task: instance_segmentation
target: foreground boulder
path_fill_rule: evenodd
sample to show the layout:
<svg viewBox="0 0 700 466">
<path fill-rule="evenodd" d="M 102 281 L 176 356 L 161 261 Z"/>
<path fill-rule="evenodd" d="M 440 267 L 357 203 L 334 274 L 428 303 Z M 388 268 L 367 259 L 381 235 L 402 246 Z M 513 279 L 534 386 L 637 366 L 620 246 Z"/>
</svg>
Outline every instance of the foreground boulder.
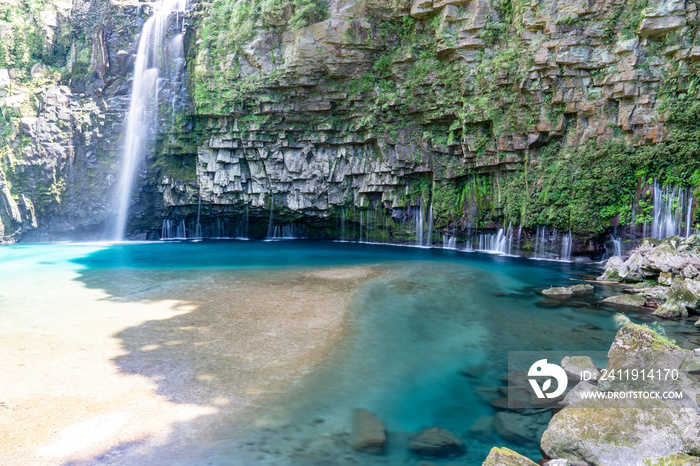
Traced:
<svg viewBox="0 0 700 466">
<path fill-rule="evenodd" d="M 382 454 L 386 445 L 386 430 L 383 421 L 366 409 L 355 409 L 353 413 L 353 419 L 350 443 L 351 448 L 357 451 L 374 454 Z"/>
<path fill-rule="evenodd" d="M 482 464 L 482 466 L 536 466 L 538 464 L 516 452 L 505 447 L 497 448 L 499 447 L 493 447 L 490 451 L 488 456 Z"/>
<path fill-rule="evenodd" d="M 464 455 L 466 449 L 465 444 L 456 436 L 448 430 L 437 427 L 433 427 L 420 432 L 409 442 L 409 449 L 420 456 L 440 458 Z"/>
<path fill-rule="evenodd" d="M 697 404 L 695 400 L 700 391 L 700 387 L 694 379 L 694 374 L 700 371 L 700 359 L 692 351 L 680 349 L 667 339 L 648 328 L 628 323 L 618 332 L 609 352 L 607 372 L 624 370 L 658 368 L 677 370 L 680 377 L 676 381 L 644 380 L 599 379 L 597 386 L 583 385 L 586 392 L 604 394 L 609 392 L 670 390 L 683 392 L 683 399 L 677 402 L 665 402 L 653 399 L 606 400 L 580 396 L 573 397 L 562 410 L 554 415 L 542 437 L 541 448 L 547 457 L 568 459 L 571 465 L 582 466 L 591 464 L 618 465 L 655 464 L 657 458 L 692 452 L 695 445 L 688 439 L 695 433 L 690 427 L 696 417 Z M 657 463 L 662 464 L 687 464 L 683 463 Z"/>
</svg>

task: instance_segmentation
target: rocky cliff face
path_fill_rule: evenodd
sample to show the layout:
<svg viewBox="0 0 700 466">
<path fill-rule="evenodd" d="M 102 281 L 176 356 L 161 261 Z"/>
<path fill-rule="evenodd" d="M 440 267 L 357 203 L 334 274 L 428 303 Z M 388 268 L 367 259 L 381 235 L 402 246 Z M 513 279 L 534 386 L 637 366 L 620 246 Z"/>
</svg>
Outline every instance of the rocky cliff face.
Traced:
<svg viewBox="0 0 700 466">
<path fill-rule="evenodd" d="M 529 227 L 546 225 L 590 237 L 618 225 L 637 225 L 649 220 L 650 180 L 693 185 L 698 167 L 692 126 L 697 120 L 695 68 L 700 49 L 696 44 L 696 3 L 672 1 L 624 2 L 424 0 L 383 2 L 349 1 L 315 2 L 306 27 L 295 17 L 299 2 L 252 2 L 246 10 L 229 0 L 195 7 L 196 36 L 192 36 L 190 65 L 196 120 L 200 125 L 196 161 L 203 202 L 213 206 L 248 205 L 261 209 L 277 208 L 291 214 L 326 218 L 349 206 L 387 213 L 392 235 L 401 235 L 399 219 L 414 215 L 420 199 L 434 206 L 435 224 L 448 231 L 519 224 Z"/>
<path fill-rule="evenodd" d="M 134 2 L 44 0 L 40 2 L 11 0 L 0 4 L 0 173 L 0 241 L 61 239 L 86 237 L 93 238 L 101 234 L 112 213 L 112 188 L 118 176 L 119 148 L 123 121 L 128 102 L 127 76 L 132 64 L 131 56 L 134 38 L 149 11 Z"/>
<path fill-rule="evenodd" d="M 158 235 L 163 218 L 193 222 L 198 213 L 209 234 L 224 233 L 221 225 L 249 222 L 252 234 L 264 234 L 270 224 L 303 223 L 320 235 L 337 235 L 340 225 L 361 223 L 382 238 L 411 239 L 410 221 L 432 216 L 436 228 L 453 235 L 512 224 L 532 229 L 539 225 L 573 231 L 581 238 L 593 238 L 618 225 L 634 227 L 650 220 L 651 181 L 695 187 L 700 184 L 698 78 L 697 3 L 686 1 L 608 1 L 354 0 L 220 0 L 216 2 L 192 2 L 186 43 L 190 102 L 168 112 L 165 99 L 156 147 L 145 162 L 130 225 L 132 233 Z M 109 170 L 98 167 L 116 160 L 107 139 L 116 137 L 116 121 L 105 117 L 83 125 L 67 125 L 88 132 L 94 150 L 85 149 L 83 177 L 98 176 L 97 192 L 74 185 L 96 212 L 76 221 L 85 208 L 65 194 L 74 181 L 62 178 L 66 188 L 60 188 L 61 207 L 35 208 L 39 224 L 58 217 L 75 228 L 102 224 L 109 215 Z M 114 76 L 119 58 L 128 56 L 130 31 L 89 50 L 89 70 Z M 104 80 L 101 98 L 87 88 L 75 107 L 91 102 L 105 114 L 117 115 L 125 97 L 107 95 L 107 89 L 124 89 L 121 77 L 110 85 Z M 20 216 L 30 218 L 22 197 L 35 201 L 21 186 L 32 185 L 18 180 L 3 198 L 13 198 Z M 10 228 L 31 229 L 31 220 L 9 220 Z M 124 5 L 115 8 L 135 27 L 138 23 Z M 94 31 L 116 31 L 96 20 Z M 61 95 L 76 95 L 73 85 Z M 38 135 L 28 135 L 28 141 L 44 140 Z"/>
</svg>

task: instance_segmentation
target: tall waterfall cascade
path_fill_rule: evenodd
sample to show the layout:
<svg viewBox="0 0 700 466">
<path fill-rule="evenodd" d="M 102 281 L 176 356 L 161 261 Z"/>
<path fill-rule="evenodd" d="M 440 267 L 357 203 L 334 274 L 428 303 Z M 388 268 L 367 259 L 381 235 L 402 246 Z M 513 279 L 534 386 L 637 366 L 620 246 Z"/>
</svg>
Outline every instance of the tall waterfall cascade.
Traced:
<svg viewBox="0 0 700 466">
<path fill-rule="evenodd" d="M 177 21 L 176 28 L 181 31 L 181 13 L 186 11 L 188 0 L 162 0 L 153 4 L 155 12 L 145 23 L 141 33 L 135 58 L 131 96 L 126 122 L 123 159 L 121 165 L 121 176 L 118 188 L 118 207 L 113 239 L 121 241 L 124 237 L 135 178 L 146 147 L 146 140 L 155 127 L 157 117 L 159 88 L 162 84 L 161 72 L 184 70 L 184 56 L 181 34 L 170 35 L 171 20 Z"/>
</svg>

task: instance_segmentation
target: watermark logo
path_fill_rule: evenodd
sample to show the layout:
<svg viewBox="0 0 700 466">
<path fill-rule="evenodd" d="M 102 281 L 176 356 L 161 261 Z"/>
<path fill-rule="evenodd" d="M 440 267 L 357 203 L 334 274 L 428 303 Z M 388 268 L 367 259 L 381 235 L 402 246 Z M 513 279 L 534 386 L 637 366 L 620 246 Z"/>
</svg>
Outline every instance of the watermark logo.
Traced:
<svg viewBox="0 0 700 466">
<path fill-rule="evenodd" d="M 530 368 L 528 372 L 528 377 L 547 377 L 541 387 L 536 379 L 528 379 L 537 397 L 541 399 L 548 398 L 555 398 L 563 394 L 567 387 L 568 379 L 564 370 L 558 364 L 549 364 L 546 359 L 541 359 L 534 363 Z M 555 391 L 548 392 L 552 384 L 552 377 L 556 380 L 558 384 Z"/>
</svg>

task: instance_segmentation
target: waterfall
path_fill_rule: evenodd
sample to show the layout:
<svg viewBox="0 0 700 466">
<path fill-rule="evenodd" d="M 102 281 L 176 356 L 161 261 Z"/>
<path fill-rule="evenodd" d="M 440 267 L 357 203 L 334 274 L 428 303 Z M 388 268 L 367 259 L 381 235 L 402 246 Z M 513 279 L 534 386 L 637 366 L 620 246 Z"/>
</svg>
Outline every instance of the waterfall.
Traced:
<svg viewBox="0 0 700 466">
<path fill-rule="evenodd" d="M 688 192 L 688 197 L 686 211 L 686 231 L 685 236 L 688 237 L 691 235 L 692 218 L 692 214 L 693 198 L 692 193 Z"/>
<path fill-rule="evenodd" d="M 341 208 L 341 235 L 340 239 L 341 241 L 345 241 L 345 233 L 346 223 L 345 212 L 345 208 Z"/>
<path fill-rule="evenodd" d="M 689 236 L 692 229 L 693 197 L 691 192 L 680 188 L 666 187 L 662 189 L 655 180 L 653 185 L 654 199 L 651 232 L 651 236 L 658 239 L 661 239 L 685 233 L 685 236 Z M 685 221 L 685 228 L 682 227 Z"/>
<path fill-rule="evenodd" d="M 452 249 L 456 249 L 456 237 L 453 236 L 443 235 L 443 248 Z"/>
<path fill-rule="evenodd" d="M 363 223 L 364 213 L 365 212 L 361 211 L 360 220 L 360 229 L 359 242 L 362 242 L 362 237 Z"/>
<path fill-rule="evenodd" d="M 274 238 L 273 223 L 274 201 L 274 197 L 271 196 L 270 201 L 270 213 L 268 227 L 267 234 L 267 238 Z"/>
<path fill-rule="evenodd" d="M 534 258 L 541 259 L 547 257 L 546 248 L 546 238 L 547 234 L 546 227 L 542 226 L 537 228 L 535 248 L 534 254 Z"/>
<path fill-rule="evenodd" d="M 289 240 L 302 238 L 306 237 L 304 225 L 300 228 L 293 224 L 287 224 L 280 226 L 275 226 L 272 231 L 272 235 L 267 240 Z"/>
<path fill-rule="evenodd" d="M 164 239 L 168 239 L 172 237 L 172 221 L 168 219 L 164 219 L 163 221 L 161 234 L 161 238 Z"/>
<path fill-rule="evenodd" d="M 426 244 L 426 246 L 430 247 L 432 242 L 433 230 L 433 206 L 432 199 L 429 207 L 428 228 Z"/>
<path fill-rule="evenodd" d="M 171 60 L 182 57 L 182 52 L 165 40 L 166 30 L 171 13 L 185 11 L 187 6 L 187 0 L 163 0 L 154 6 L 156 11 L 145 23 L 142 30 L 135 59 L 132 90 L 129 108 L 127 116 L 123 158 L 119 183 L 118 208 L 114 235 L 114 239 L 120 240 L 124 239 L 129 208 L 135 176 L 148 132 L 154 124 L 157 110 L 157 86 L 160 69 L 168 68 Z"/>
<path fill-rule="evenodd" d="M 417 218 L 416 223 L 416 228 L 417 240 L 416 242 L 418 246 L 423 246 L 424 228 L 423 205 L 422 198 L 419 197 L 419 209 Z"/>
<path fill-rule="evenodd" d="M 572 239 L 572 234 L 570 230 L 569 232 L 563 235 L 562 240 L 562 247 L 561 251 L 560 260 L 567 261 L 571 261 Z"/>
<path fill-rule="evenodd" d="M 621 243 L 620 238 L 617 238 L 611 234 L 610 236 L 614 247 L 614 256 L 621 256 Z"/>
<path fill-rule="evenodd" d="M 511 223 L 506 231 L 502 228 L 497 230 L 497 233 L 493 234 L 479 234 L 479 245 L 478 249 L 483 251 L 502 254 L 511 254 L 512 248 L 512 244 L 513 234 L 512 225 Z"/>
<path fill-rule="evenodd" d="M 181 220 L 177 227 L 176 232 L 175 238 L 178 239 L 186 239 L 187 237 L 187 232 L 186 230 L 185 219 Z"/>
<path fill-rule="evenodd" d="M 200 220 L 201 204 L 201 190 L 199 193 L 198 204 L 197 217 L 196 221 L 195 234 L 194 236 L 197 238 L 201 238 L 202 236 L 202 232 Z"/>
</svg>

